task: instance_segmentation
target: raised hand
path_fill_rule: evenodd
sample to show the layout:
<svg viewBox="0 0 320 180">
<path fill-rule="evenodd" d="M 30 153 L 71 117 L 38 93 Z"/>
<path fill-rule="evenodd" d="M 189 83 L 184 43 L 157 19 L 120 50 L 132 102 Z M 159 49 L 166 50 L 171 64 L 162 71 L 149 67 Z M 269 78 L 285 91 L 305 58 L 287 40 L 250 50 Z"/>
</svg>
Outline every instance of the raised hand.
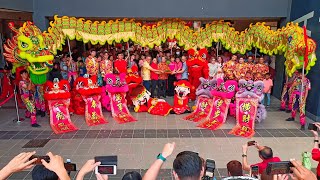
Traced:
<svg viewBox="0 0 320 180">
<path fill-rule="evenodd" d="M 169 143 L 165 144 L 165 145 L 162 151 L 162 156 L 165 158 L 169 157 L 173 152 L 175 148 L 175 144 L 176 146 L 175 142 L 171 142 L 173 143 Z"/>
</svg>

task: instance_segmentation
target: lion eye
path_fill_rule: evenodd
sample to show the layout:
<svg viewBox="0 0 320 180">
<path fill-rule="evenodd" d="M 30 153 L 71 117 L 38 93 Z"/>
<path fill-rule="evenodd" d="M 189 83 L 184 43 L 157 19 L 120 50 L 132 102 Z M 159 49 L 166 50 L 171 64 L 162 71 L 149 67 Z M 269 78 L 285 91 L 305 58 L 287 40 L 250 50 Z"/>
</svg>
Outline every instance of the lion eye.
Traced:
<svg viewBox="0 0 320 180">
<path fill-rule="evenodd" d="M 112 79 L 111 78 L 107 78 L 107 82 L 106 83 L 110 85 L 112 84 Z"/>
<path fill-rule="evenodd" d="M 27 48 L 28 46 L 28 44 L 24 42 L 21 42 L 21 47 L 23 48 Z"/>
<path fill-rule="evenodd" d="M 232 85 L 228 87 L 229 92 L 230 91 L 234 91 L 235 90 L 235 86 L 233 85 Z"/>
</svg>

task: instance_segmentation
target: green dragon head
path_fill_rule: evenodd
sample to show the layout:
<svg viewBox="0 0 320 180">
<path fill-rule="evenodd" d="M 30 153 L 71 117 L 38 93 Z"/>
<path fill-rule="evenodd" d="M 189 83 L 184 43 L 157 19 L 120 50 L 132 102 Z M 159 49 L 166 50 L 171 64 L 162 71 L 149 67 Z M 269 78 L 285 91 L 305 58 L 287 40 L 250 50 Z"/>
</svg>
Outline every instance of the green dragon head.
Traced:
<svg viewBox="0 0 320 180">
<path fill-rule="evenodd" d="M 35 84 L 44 84 L 46 81 L 46 75 L 48 72 L 54 58 L 53 54 L 48 50 L 48 47 L 45 42 L 43 33 L 31 22 L 25 22 L 23 26 L 19 28 L 19 30 L 15 29 L 14 24 L 9 22 L 9 27 L 17 34 L 12 38 L 7 40 L 7 42 L 4 46 L 5 51 L 4 55 L 7 61 L 11 62 L 16 66 L 14 67 L 21 66 L 25 66 L 29 72 L 31 81 Z"/>
</svg>

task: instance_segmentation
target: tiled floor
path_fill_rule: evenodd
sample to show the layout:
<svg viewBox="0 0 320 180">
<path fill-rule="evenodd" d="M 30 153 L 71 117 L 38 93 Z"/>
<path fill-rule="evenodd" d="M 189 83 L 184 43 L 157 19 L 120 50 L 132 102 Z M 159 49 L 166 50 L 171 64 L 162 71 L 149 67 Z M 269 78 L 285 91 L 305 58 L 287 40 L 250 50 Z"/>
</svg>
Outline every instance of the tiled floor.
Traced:
<svg viewBox="0 0 320 180">
<path fill-rule="evenodd" d="M 212 131 L 197 128 L 195 123 L 182 120 L 185 115 L 170 115 L 166 117 L 156 116 L 145 113 L 131 113 L 139 120 L 136 122 L 119 125 L 112 118 L 109 112 L 103 112 L 109 123 L 104 125 L 89 127 L 86 124 L 83 117 L 76 115 L 72 116 L 72 120 L 80 130 L 75 132 L 59 135 L 54 134 L 51 129 L 48 122 L 48 117 L 42 118 L 38 120 L 42 127 L 37 129 L 31 128 L 28 121 L 19 124 L 12 121 L 15 117 L 15 111 L 12 107 L 12 102 L 0 109 L 0 167 L 2 167 L 14 156 L 23 151 L 29 151 L 36 150 L 38 155 L 43 155 L 49 151 L 61 155 L 66 159 L 70 159 L 80 168 L 86 160 L 90 159 L 98 155 L 118 155 L 118 175 L 109 179 L 120 179 L 123 174 L 128 171 L 135 170 L 143 174 L 155 159 L 156 155 L 161 151 L 164 144 L 168 142 L 176 142 L 177 146 L 173 156 L 164 164 L 163 169 L 160 174 L 160 179 L 171 179 L 171 171 L 173 159 L 177 153 L 186 150 L 197 151 L 204 158 L 215 159 L 217 168 L 215 175 L 219 177 L 226 176 L 226 164 L 231 160 L 241 160 L 241 145 L 247 142 L 248 139 L 233 136 L 227 133 L 235 126 L 235 119 L 229 116 L 225 124 L 218 131 Z M 312 145 L 312 135 L 307 131 L 300 131 L 298 122 L 289 122 L 283 121 L 290 115 L 276 110 L 280 102 L 273 98 L 273 104 L 268 110 L 268 116 L 266 120 L 260 124 L 256 124 L 256 134 L 252 139 L 258 141 L 260 144 L 272 147 L 276 156 L 280 156 L 284 160 L 291 158 L 301 159 L 301 153 L 304 151 L 311 151 Z M 42 148 L 21 148 L 32 139 L 50 139 L 48 143 Z M 31 179 L 31 173 L 28 171 L 12 175 L 9 179 Z M 249 162 L 254 163 L 259 161 L 257 153 L 254 148 L 249 148 Z M 95 179 L 94 175 L 90 174 L 85 178 L 90 179 Z M 74 177 L 77 172 L 73 172 L 70 176 Z M 317 166 L 313 161 L 313 167 Z M 168 99 L 169 103 L 173 100 Z"/>
</svg>

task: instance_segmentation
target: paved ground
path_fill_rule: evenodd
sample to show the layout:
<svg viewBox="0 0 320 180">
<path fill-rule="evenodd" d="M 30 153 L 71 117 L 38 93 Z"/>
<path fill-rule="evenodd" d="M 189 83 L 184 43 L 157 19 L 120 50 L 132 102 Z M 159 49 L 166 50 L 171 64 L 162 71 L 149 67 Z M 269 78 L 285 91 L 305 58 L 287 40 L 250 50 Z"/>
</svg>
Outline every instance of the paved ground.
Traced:
<svg viewBox="0 0 320 180">
<path fill-rule="evenodd" d="M 237 160 L 241 161 L 241 145 L 247 142 L 248 139 L 232 136 L 227 133 L 235 126 L 235 118 L 228 117 L 227 122 L 218 131 L 212 131 L 200 129 L 192 122 L 182 120 L 183 115 L 170 115 L 166 117 L 155 116 L 145 113 L 132 113 L 138 120 L 137 122 L 119 125 L 112 118 L 109 112 L 104 112 L 105 117 L 108 119 L 109 123 L 104 125 L 89 127 L 86 124 L 83 117 L 76 115 L 72 116 L 72 120 L 80 130 L 76 132 L 60 135 L 53 134 L 49 126 L 48 117 L 42 118 L 39 117 L 39 123 L 43 127 L 35 129 L 30 127 L 28 121 L 18 124 L 12 121 L 15 117 L 15 111 L 10 104 L 0 109 L 0 166 L 1 168 L 13 157 L 19 153 L 25 151 L 37 151 L 37 155 L 43 155 L 50 151 L 56 154 L 60 154 L 66 159 L 70 159 L 80 168 L 86 160 L 90 159 L 98 155 L 118 155 L 118 175 L 109 179 L 121 179 L 122 175 L 126 172 L 134 170 L 139 171 L 143 174 L 156 158 L 156 155 L 161 151 L 164 144 L 168 142 L 176 142 L 177 147 L 172 157 L 167 160 L 163 167 L 159 179 L 172 179 L 171 175 L 171 171 L 173 159 L 178 152 L 185 150 L 198 151 L 203 158 L 214 159 L 216 162 L 217 169 L 215 173 L 217 177 L 227 176 L 226 165 L 230 160 Z M 283 112 L 278 111 L 279 101 L 272 98 L 272 104 L 268 111 L 268 116 L 266 120 L 260 124 L 256 124 L 256 134 L 252 139 L 258 141 L 260 144 L 272 147 L 275 155 L 281 157 L 284 161 L 292 158 L 301 159 L 301 153 L 305 151 L 311 151 L 313 142 L 312 135 L 307 131 L 299 131 L 300 126 L 298 122 L 289 122 L 283 121 L 290 115 Z M 42 148 L 21 148 L 28 142 L 33 139 L 50 139 L 48 143 Z M 249 163 L 255 163 L 259 161 L 258 155 L 255 149 L 251 148 L 248 153 Z M 31 174 L 28 170 L 11 176 L 10 179 L 31 179 Z M 90 174 L 85 178 L 90 179 L 95 179 L 94 175 Z M 312 162 L 314 167 L 316 167 L 316 162 Z M 74 177 L 76 172 L 70 174 Z M 169 103 L 173 99 L 168 99 Z"/>
</svg>

